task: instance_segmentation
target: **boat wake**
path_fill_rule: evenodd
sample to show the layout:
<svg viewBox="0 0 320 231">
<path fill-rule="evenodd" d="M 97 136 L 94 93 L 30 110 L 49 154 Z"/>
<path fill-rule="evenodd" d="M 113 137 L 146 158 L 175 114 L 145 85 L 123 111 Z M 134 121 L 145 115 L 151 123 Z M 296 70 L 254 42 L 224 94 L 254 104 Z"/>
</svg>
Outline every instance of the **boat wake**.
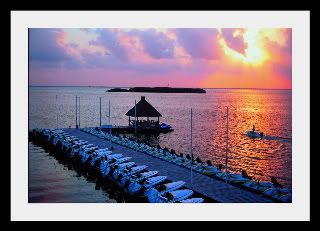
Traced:
<svg viewBox="0 0 320 231">
<path fill-rule="evenodd" d="M 289 142 L 292 141 L 292 138 L 277 136 L 273 136 L 267 135 L 265 136 L 264 136 L 260 139 L 271 140 L 281 141 L 285 141 Z"/>
<path fill-rule="evenodd" d="M 269 135 L 262 135 L 261 137 L 259 133 L 259 135 L 255 135 L 254 133 L 254 136 L 250 134 L 249 136 L 248 133 L 243 134 L 251 138 L 257 138 L 261 140 L 273 140 L 283 142 L 291 142 L 292 140 L 292 138 L 288 137 L 275 136 Z"/>
</svg>

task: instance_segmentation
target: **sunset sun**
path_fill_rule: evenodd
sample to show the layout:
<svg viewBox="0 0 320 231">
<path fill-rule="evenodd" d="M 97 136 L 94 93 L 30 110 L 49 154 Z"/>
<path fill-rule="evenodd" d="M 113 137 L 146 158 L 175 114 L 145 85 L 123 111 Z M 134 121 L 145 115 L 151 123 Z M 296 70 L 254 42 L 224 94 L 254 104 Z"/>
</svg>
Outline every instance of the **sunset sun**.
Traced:
<svg viewBox="0 0 320 231">
<path fill-rule="evenodd" d="M 244 51 L 244 53 L 239 52 L 229 47 L 226 42 L 224 38 L 222 37 L 218 40 L 226 56 L 234 60 L 238 60 L 246 64 L 253 65 L 259 65 L 264 63 L 264 62 L 268 57 L 267 53 L 265 52 L 261 43 L 261 36 L 259 32 L 259 30 L 251 29 L 247 29 L 243 32 L 240 32 L 240 30 L 236 30 L 233 34 L 234 38 L 241 36 L 242 36 L 243 40 L 243 41 L 247 46 Z"/>
</svg>

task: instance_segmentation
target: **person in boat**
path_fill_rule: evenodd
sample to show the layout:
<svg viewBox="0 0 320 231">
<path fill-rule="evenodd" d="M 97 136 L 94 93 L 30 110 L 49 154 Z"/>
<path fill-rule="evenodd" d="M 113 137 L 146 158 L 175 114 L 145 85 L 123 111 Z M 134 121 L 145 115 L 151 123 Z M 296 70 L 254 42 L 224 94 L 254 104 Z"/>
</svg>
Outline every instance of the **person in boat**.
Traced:
<svg viewBox="0 0 320 231">
<path fill-rule="evenodd" d="M 252 133 L 256 132 L 255 131 L 255 125 L 253 125 L 252 129 Z"/>
</svg>

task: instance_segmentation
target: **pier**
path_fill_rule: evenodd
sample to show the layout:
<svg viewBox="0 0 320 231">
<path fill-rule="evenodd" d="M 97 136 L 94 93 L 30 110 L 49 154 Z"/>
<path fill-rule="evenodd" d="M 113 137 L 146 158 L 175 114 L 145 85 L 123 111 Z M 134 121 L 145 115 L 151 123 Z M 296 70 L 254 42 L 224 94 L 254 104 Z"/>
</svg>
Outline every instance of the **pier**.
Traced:
<svg viewBox="0 0 320 231">
<path fill-rule="evenodd" d="M 260 194 L 258 194 L 232 185 L 205 175 L 195 172 L 193 174 L 192 185 L 190 179 L 190 170 L 186 168 L 168 162 L 138 151 L 113 143 L 112 144 L 114 153 L 121 153 L 126 156 L 130 156 L 136 164 L 143 165 L 147 165 L 151 169 L 157 169 L 161 175 L 166 175 L 170 181 L 175 181 L 182 180 L 186 182 L 186 187 L 187 187 L 216 201 L 226 203 L 264 203 L 277 202 Z M 69 134 L 75 136 L 101 148 L 105 148 L 110 145 L 110 141 L 100 138 L 80 130 L 72 128 L 61 129 Z"/>
<path fill-rule="evenodd" d="M 158 112 L 145 98 L 145 96 L 141 96 L 141 100 L 132 107 L 125 115 L 128 116 L 128 126 L 120 126 L 114 125 L 114 126 L 110 124 L 110 100 L 109 103 L 109 125 L 101 125 L 101 97 L 100 100 L 100 129 L 107 132 L 116 133 L 137 133 L 135 132 L 144 133 L 164 133 L 169 132 L 174 130 L 170 125 L 164 124 L 165 123 L 160 124 L 160 117 L 162 117 L 161 113 Z"/>
</svg>

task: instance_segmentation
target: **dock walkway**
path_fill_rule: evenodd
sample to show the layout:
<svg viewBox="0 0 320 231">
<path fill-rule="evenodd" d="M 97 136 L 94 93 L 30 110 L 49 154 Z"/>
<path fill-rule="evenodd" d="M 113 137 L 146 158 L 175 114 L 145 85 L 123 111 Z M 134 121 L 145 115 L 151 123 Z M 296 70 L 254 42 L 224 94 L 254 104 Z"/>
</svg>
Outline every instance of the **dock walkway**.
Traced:
<svg viewBox="0 0 320 231">
<path fill-rule="evenodd" d="M 187 169 L 157 158 L 114 143 L 112 143 L 115 153 L 120 153 L 126 156 L 132 157 L 133 161 L 138 165 L 147 165 L 149 170 L 155 170 L 159 171 L 159 174 L 167 176 L 169 180 L 174 181 L 182 180 L 186 182 L 186 187 L 198 192 L 219 202 L 228 203 L 269 203 L 274 201 L 261 195 L 237 187 L 198 173 L 194 172 L 193 171 L 192 186 L 190 180 L 190 170 Z M 100 148 L 104 148 L 110 145 L 110 141 L 103 139 L 79 130 L 80 129 L 62 129 L 71 135 L 77 136 L 80 139 L 86 140 Z"/>
</svg>

